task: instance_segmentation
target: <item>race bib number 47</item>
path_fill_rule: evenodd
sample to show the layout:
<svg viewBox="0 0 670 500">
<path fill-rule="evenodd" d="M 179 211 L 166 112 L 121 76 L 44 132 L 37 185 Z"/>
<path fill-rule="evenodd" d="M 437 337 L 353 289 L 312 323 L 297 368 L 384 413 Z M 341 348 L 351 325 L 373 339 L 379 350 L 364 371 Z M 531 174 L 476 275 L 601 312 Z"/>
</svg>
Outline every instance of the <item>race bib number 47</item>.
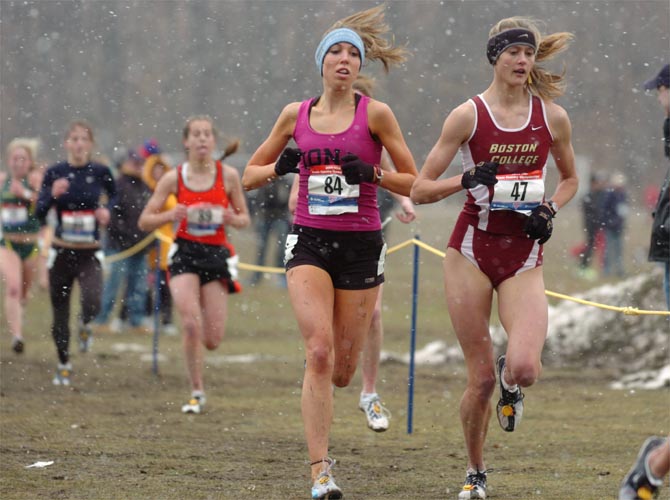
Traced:
<svg viewBox="0 0 670 500">
<path fill-rule="evenodd" d="M 318 165 L 310 167 L 310 175 L 308 181 L 308 203 L 309 213 L 315 215 L 336 215 L 346 213 L 358 213 L 358 199 L 360 195 L 360 186 L 347 184 L 339 165 Z"/>
<path fill-rule="evenodd" d="M 510 210 L 522 213 L 527 215 L 544 201 L 544 181 L 541 170 L 535 171 L 517 174 L 504 174 L 495 176 L 498 181 L 494 187 L 494 194 L 490 206 L 491 210 Z"/>
</svg>

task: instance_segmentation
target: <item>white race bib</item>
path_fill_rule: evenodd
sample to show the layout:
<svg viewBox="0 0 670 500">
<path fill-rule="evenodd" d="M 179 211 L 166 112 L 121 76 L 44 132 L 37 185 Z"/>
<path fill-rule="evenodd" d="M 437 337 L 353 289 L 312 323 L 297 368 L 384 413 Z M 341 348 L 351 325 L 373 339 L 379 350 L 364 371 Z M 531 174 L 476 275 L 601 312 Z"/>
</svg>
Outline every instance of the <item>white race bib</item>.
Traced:
<svg viewBox="0 0 670 500">
<path fill-rule="evenodd" d="M 28 208 L 24 205 L 3 204 L 1 208 L 1 214 L 2 226 L 7 230 L 11 230 L 27 223 L 28 221 Z"/>
<path fill-rule="evenodd" d="M 516 174 L 501 174 L 496 176 L 498 181 L 494 188 L 494 194 L 490 206 L 490 210 L 510 210 L 527 215 L 531 213 L 531 211 L 542 203 L 544 199 L 544 181 L 541 170 Z"/>
<path fill-rule="evenodd" d="M 360 186 L 347 184 L 339 165 L 318 165 L 310 167 L 310 175 L 308 179 L 308 205 L 309 213 L 313 215 L 336 215 L 346 213 L 358 213 L 358 199 L 360 195 Z"/>
<path fill-rule="evenodd" d="M 207 203 L 198 203 L 189 206 L 187 210 L 187 232 L 194 236 L 208 236 L 215 235 L 219 229 L 223 225 L 224 211 L 224 207 L 220 205 L 216 205 Z"/>
<path fill-rule="evenodd" d="M 85 242 L 95 242 L 95 235 L 96 221 L 93 209 L 84 211 L 63 211 L 61 215 L 61 228 L 62 226 L 61 238 L 65 241 L 78 243 Z"/>
</svg>

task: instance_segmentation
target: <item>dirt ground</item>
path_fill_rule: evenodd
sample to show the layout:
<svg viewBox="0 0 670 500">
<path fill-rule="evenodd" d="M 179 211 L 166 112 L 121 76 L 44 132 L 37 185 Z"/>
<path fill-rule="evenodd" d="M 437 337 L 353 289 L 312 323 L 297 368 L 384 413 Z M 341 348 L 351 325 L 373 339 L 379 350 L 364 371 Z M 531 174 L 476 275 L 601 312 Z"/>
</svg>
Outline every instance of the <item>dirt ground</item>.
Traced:
<svg viewBox="0 0 670 500">
<path fill-rule="evenodd" d="M 128 333 L 97 335 L 91 353 L 81 354 L 73 347 L 73 385 L 67 389 L 50 385 L 57 358 L 48 333 L 51 315 L 46 294 L 38 289 L 29 305 L 26 320 L 26 352 L 19 357 L 9 350 L 9 336 L 5 328 L 0 337 L 0 499 L 309 499 L 309 470 L 300 414 L 300 396 L 304 355 L 284 290 L 267 281 L 232 298 L 226 338 L 218 350 L 208 354 L 205 376 L 208 398 L 205 414 L 185 417 L 179 410 L 189 397 L 179 337 L 161 337 L 159 375 L 152 374 L 151 336 Z M 670 435 L 670 390 L 618 391 L 607 388 L 615 373 L 551 366 L 534 387 L 527 389 L 524 419 L 518 432 L 507 434 L 492 420 L 486 447 L 490 499 L 614 499 L 621 481 L 647 435 Z M 349 499 L 455 499 L 463 481 L 466 460 L 458 413 L 464 382 L 463 363 L 416 367 L 412 434 L 407 433 L 407 365 L 382 364 L 378 389 L 393 415 L 389 431 L 377 434 L 367 429 L 363 415 L 357 408 L 360 379 L 358 373 L 351 387 L 335 391 L 335 416 L 331 438 L 331 456 L 336 459 L 335 477 Z M 407 352 L 409 341 L 411 251 L 390 258 L 384 313 L 387 351 Z M 439 260 L 424 253 L 417 348 L 439 338 L 455 343 L 442 297 Z M 581 286 L 568 278 L 561 282 L 563 264 L 548 272 L 547 287 L 562 293 Z M 45 468 L 25 468 L 35 462 L 55 461 Z M 660 499 L 670 499 L 670 489 L 665 487 Z M 244 355 L 255 355 L 253 362 L 243 363 Z"/>
</svg>

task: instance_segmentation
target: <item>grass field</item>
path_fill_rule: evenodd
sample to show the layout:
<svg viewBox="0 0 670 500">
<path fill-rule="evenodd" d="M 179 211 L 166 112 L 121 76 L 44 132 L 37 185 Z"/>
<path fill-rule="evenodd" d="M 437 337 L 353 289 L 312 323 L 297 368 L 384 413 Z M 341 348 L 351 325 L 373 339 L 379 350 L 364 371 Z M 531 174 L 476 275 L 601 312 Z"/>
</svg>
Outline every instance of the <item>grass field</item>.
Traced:
<svg viewBox="0 0 670 500">
<path fill-rule="evenodd" d="M 309 474 L 299 406 L 304 355 L 285 291 L 268 281 L 231 299 L 227 333 L 221 348 L 207 356 L 208 407 L 202 416 L 184 416 L 178 411 L 189 395 L 178 337 L 161 337 L 159 376 L 151 374 L 151 336 L 127 333 L 99 336 L 89 354 L 73 353 L 74 379 L 70 389 L 50 385 L 57 357 L 49 333 L 51 315 L 46 294 L 36 289 L 26 316 L 27 353 L 18 358 L 9 349 L 9 336 L 3 324 L 0 348 L 0 498 L 7 499 L 289 499 L 308 498 Z M 548 367 L 537 385 L 527 390 L 525 418 L 518 432 L 506 434 L 492 421 L 486 450 L 490 499 L 614 499 L 621 480 L 648 434 L 670 434 L 670 391 L 617 391 L 607 388 L 614 376 L 614 370 L 587 371 L 578 366 Z M 378 389 L 393 414 L 391 429 L 379 435 L 368 430 L 357 404 L 360 381 L 358 373 L 351 386 L 335 392 L 335 418 L 331 439 L 331 454 L 338 462 L 334 474 L 348 499 L 422 499 L 455 498 L 464 478 L 465 455 L 457 408 L 464 385 L 464 366 L 458 363 L 416 368 L 413 434 L 406 434 L 408 366 L 390 363 L 381 365 Z M 412 248 L 389 255 L 384 315 L 386 332 L 385 349 L 396 352 L 408 351 L 411 307 Z M 422 250 L 417 347 L 438 339 L 455 344 L 443 297 L 440 258 Z M 547 247 L 545 271 L 547 289 L 564 293 L 578 292 L 605 281 L 585 282 L 574 275 L 575 263 L 566 250 L 580 240 L 578 211 L 565 210 L 557 220 L 556 236 Z M 388 239 L 391 246 L 419 233 L 423 241 L 443 251 L 451 228 L 450 205 L 419 208 L 420 222 L 409 229 L 395 222 Z M 647 214 L 633 215 L 626 247 L 627 268 L 632 275 L 649 269 L 644 252 L 648 237 Z M 244 262 L 250 262 L 251 232 L 233 235 Z M 240 363 L 234 355 L 259 354 L 256 362 Z M 43 469 L 25 467 L 40 460 L 55 463 Z M 659 498 L 670 499 L 667 486 Z"/>
</svg>

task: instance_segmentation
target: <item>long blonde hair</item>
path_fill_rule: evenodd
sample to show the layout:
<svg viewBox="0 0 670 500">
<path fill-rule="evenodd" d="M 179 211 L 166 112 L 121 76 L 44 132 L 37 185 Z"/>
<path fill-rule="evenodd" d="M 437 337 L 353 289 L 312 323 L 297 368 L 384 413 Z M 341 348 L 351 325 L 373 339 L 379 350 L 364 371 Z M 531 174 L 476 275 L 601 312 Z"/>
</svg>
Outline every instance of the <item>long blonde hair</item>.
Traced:
<svg viewBox="0 0 670 500">
<path fill-rule="evenodd" d="M 373 78 L 363 74 L 359 74 L 357 78 L 354 82 L 352 86 L 353 89 L 368 97 L 373 97 L 373 94 L 376 87 L 376 80 Z"/>
<path fill-rule="evenodd" d="M 555 74 L 542 67 L 539 63 L 550 60 L 559 53 L 567 49 L 570 42 L 574 39 L 574 34 L 567 32 L 559 32 L 543 36 L 538 27 L 539 21 L 529 17 L 517 16 L 501 20 L 492 27 L 489 33 L 490 38 L 503 31 L 515 28 L 527 29 L 533 33 L 537 42 L 537 49 L 534 66 L 530 74 L 528 88 L 531 93 L 545 99 L 553 99 L 564 94 L 566 84 L 565 79 L 565 66 L 560 74 Z"/>
<path fill-rule="evenodd" d="M 183 129 L 183 139 L 187 138 L 190 132 L 190 127 L 193 121 L 205 121 L 210 123 L 214 137 L 218 139 L 220 134 L 214 123 L 213 119 L 208 115 L 203 114 L 201 115 L 193 115 L 188 118 Z M 227 157 L 235 153 L 238 149 L 240 144 L 240 140 L 235 138 L 231 139 L 223 138 L 226 140 L 227 144 L 219 160 L 223 161 Z"/>
<path fill-rule="evenodd" d="M 366 60 L 377 60 L 383 63 L 385 72 L 388 73 L 391 66 L 401 64 L 406 60 L 408 52 L 406 48 L 393 45 L 394 41 L 393 36 L 390 41 L 385 38 L 385 35 L 390 32 L 390 26 L 385 22 L 384 15 L 384 11 L 386 6 L 383 4 L 373 8 L 358 12 L 338 21 L 331 26 L 326 32 L 327 33 L 339 28 L 348 28 L 353 30 L 362 38 L 365 48 L 365 56 Z"/>
</svg>

